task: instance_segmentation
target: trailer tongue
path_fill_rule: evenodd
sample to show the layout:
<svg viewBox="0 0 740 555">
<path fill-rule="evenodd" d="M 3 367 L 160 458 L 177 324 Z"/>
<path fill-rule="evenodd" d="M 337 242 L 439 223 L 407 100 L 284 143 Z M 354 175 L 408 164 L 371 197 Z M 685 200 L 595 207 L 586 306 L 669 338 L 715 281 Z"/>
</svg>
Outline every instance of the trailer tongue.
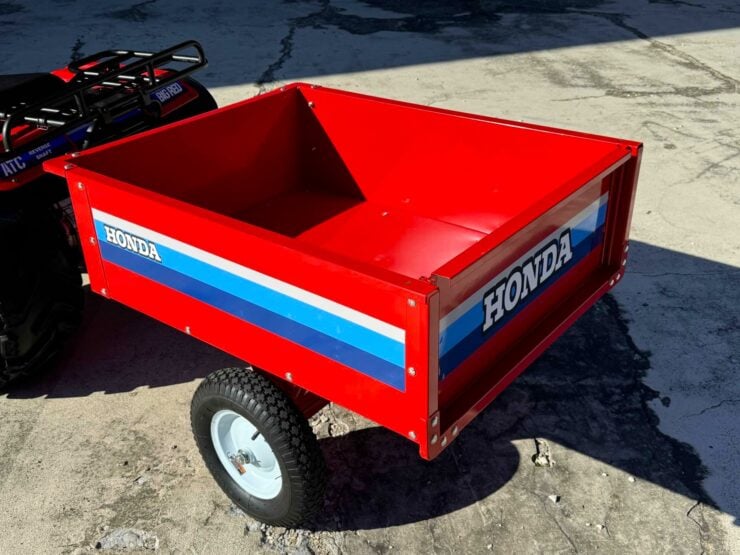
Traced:
<svg viewBox="0 0 740 555">
<path fill-rule="evenodd" d="M 158 319 L 249 362 L 249 369 L 227 369 L 211 375 L 200 387 L 192 406 L 193 431 L 207 465 L 225 492 L 248 513 L 270 524 L 295 525 L 320 506 L 324 470 L 318 445 L 304 419 L 326 402 L 336 402 L 416 442 L 423 458 L 434 459 L 482 409 L 623 275 L 628 247 L 628 231 L 641 153 L 640 143 L 424 107 L 303 84 L 294 84 L 193 119 L 44 164 L 46 170 L 65 177 L 70 185 L 93 290 Z"/>
</svg>

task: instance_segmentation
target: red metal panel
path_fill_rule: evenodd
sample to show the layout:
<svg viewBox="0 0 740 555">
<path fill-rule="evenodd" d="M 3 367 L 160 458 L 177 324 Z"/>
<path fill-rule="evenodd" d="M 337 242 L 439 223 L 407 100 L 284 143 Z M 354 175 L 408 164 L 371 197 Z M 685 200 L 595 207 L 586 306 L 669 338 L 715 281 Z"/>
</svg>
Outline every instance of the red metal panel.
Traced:
<svg viewBox="0 0 740 555">
<path fill-rule="evenodd" d="M 408 432 L 419 424 L 418 404 L 410 402 L 412 387 L 403 393 L 280 337 L 212 308 L 198 301 L 108 263 L 106 269 L 111 291 L 111 298 L 184 332 L 188 327 L 191 335 L 215 347 L 223 350 L 284 380 L 289 373 L 292 383 L 362 415 L 410 439 Z M 214 369 L 203 368 L 204 375 Z"/>
<path fill-rule="evenodd" d="M 480 241 L 485 235 L 480 232 L 438 220 L 414 215 L 405 211 L 383 206 L 371 201 L 366 201 L 299 235 L 300 241 L 349 256 L 363 262 L 385 268 L 414 278 L 431 276 L 435 269 L 460 252 Z"/>
<path fill-rule="evenodd" d="M 426 437 L 420 422 L 425 422 L 428 332 L 420 325 L 409 332 L 410 343 L 407 358 L 418 360 L 416 384 L 409 383 L 405 394 L 358 372 L 162 285 L 106 262 L 104 274 L 90 274 L 94 289 L 100 292 L 105 285 L 109 297 L 181 330 L 188 328 L 191 334 L 283 379 L 290 373 L 293 384 L 353 410 L 407 437 L 410 430 L 418 429 L 416 442 Z M 268 233 L 263 237 L 252 226 L 98 176 L 82 168 L 72 168 L 66 174 L 71 183 L 82 183 L 92 205 L 96 208 L 178 239 L 194 246 L 286 281 L 406 329 L 410 301 L 414 302 L 420 315 L 415 321 L 426 320 L 426 296 L 435 289 L 429 284 L 415 281 L 401 285 L 389 283 L 281 243 L 282 239 Z M 87 247 L 85 254 L 90 267 L 100 267 L 100 254 L 98 249 Z M 74 198 L 76 214 L 82 213 L 82 205 Z M 90 221 L 87 217 L 83 228 L 89 231 Z M 420 343 L 416 336 L 427 338 Z"/>
<path fill-rule="evenodd" d="M 72 162 L 66 162 L 62 169 L 66 175 L 71 199 L 73 206 L 79 236 L 87 271 L 90 281 L 91 290 L 104 296 L 108 296 L 108 284 L 99 253 L 89 198 L 89 191 L 83 182 L 76 179 L 69 173 L 76 169 Z"/>
</svg>

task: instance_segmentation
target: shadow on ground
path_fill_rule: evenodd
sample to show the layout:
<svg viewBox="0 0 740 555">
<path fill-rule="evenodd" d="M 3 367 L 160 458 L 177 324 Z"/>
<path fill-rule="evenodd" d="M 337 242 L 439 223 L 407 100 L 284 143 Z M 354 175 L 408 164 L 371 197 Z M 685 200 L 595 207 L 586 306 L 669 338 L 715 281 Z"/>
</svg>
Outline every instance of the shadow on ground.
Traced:
<svg viewBox="0 0 740 555">
<path fill-rule="evenodd" d="M 95 9 L 67 2 L 0 2 L 0 26 L 6 26 L 23 37 L 24 43 L 43 42 L 51 35 L 71 39 L 68 21 L 74 19 L 76 26 L 67 57 L 73 60 L 103 49 L 127 47 L 126 42 L 148 30 L 141 42 L 128 47 L 150 49 L 164 48 L 187 37 L 202 41 L 211 65 L 197 77 L 210 87 L 256 83 L 262 85 L 277 81 L 419 65 L 526 52 L 547 51 L 564 48 L 637 39 L 655 42 L 665 36 L 733 28 L 740 25 L 740 10 L 734 0 L 687 1 L 683 0 L 546 0 L 434 0 L 422 2 L 386 0 L 249 2 L 222 0 L 189 5 L 175 14 L 163 4 L 151 1 L 137 2 L 127 6 L 121 1 L 107 8 Z M 26 66 L 13 71 L 45 70 L 61 64 L 59 43 L 52 49 L 33 49 L 23 56 Z M 708 69 L 699 61 L 661 42 L 655 47 L 697 69 Z M 732 82 L 713 71 L 722 88 L 732 90 Z M 695 96 L 711 92 L 687 87 L 687 94 Z M 42 28 L 35 24 L 41 17 L 47 24 Z M 347 44 L 348 36 L 357 39 Z"/>
<path fill-rule="evenodd" d="M 663 36 L 731 28 L 740 25 L 740 11 L 732 1 L 690 2 L 679 0 L 650 0 L 646 2 L 623 0 L 533 0 L 522 2 L 511 0 L 436 0 L 421 2 L 393 0 L 364 0 L 356 2 L 296 1 L 284 1 L 284 11 L 241 3 L 219 2 L 202 6 L 204 19 L 223 22 L 236 31 L 242 22 L 244 34 L 258 37 L 263 45 L 280 45 L 272 62 L 249 69 L 255 73 L 245 75 L 243 66 L 238 75 L 218 72 L 209 73 L 203 78 L 209 86 L 226 86 L 254 82 L 261 85 L 280 79 L 286 80 L 457 60 L 637 39 L 649 40 Z M 227 36 L 219 35 L 220 42 L 204 40 L 214 67 L 228 67 L 233 47 Z M 381 42 L 348 56 L 338 53 L 333 45 L 346 34 L 373 38 Z M 145 21 L 155 21 L 165 15 L 156 5 L 146 6 L 140 5 L 138 15 Z M 100 13 L 104 17 L 127 21 L 128 10 Z M 393 42 L 394 56 L 385 56 L 383 41 Z M 305 35 L 305 31 L 317 31 L 315 38 Z M 434 39 L 434 44 L 419 39 Z"/>
<path fill-rule="evenodd" d="M 608 295 L 585 315 L 466 429 L 450 448 L 432 463 L 421 460 L 414 444 L 378 426 L 321 440 L 332 473 L 325 515 L 333 515 L 312 523 L 317 530 L 369 529 L 425 520 L 461 509 L 499 490 L 537 452 L 535 437 L 561 445 L 673 491 L 714 506 L 700 485 L 705 472 L 693 448 L 665 435 L 657 429 L 658 419 L 645 403 L 658 395 L 641 381 L 649 367 L 649 356 L 635 348 L 615 300 Z M 76 342 L 57 367 L 36 384 L 18 387 L 7 394 L 12 398 L 85 396 L 95 392 L 120 393 L 144 386 L 152 388 L 195 380 L 220 367 L 238 364 L 235 359 L 194 339 L 114 303 L 90 295 L 85 324 Z M 722 273 L 740 277 L 740 270 L 639 242 L 632 242 L 633 257 L 644 260 L 657 259 L 673 268 L 687 268 L 705 275 Z M 523 457 L 514 445 L 514 440 L 527 440 L 530 446 Z M 702 333 L 702 319 L 696 318 L 696 333 Z"/>
</svg>

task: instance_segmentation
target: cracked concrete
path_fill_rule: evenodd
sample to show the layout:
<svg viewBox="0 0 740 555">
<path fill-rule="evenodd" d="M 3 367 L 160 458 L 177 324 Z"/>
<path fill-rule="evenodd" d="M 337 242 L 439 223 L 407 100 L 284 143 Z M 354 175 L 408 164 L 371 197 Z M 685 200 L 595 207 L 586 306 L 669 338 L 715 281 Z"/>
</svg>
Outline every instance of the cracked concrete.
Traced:
<svg viewBox="0 0 740 555">
<path fill-rule="evenodd" d="M 202 40 L 212 64 L 198 76 L 224 104 L 299 79 L 427 104 L 643 140 L 646 147 L 634 217 L 629 271 L 617 290 L 591 311 L 510 388 L 436 462 L 423 463 L 409 443 L 340 408 L 328 407 L 313 420 L 333 474 L 324 510 L 306 530 L 288 531 L 260 526 L 235 510 L 207 476 L 190 437 L 187 409 L 196 380 L 212 369 L 233 364 L 230 358 L 128 310 L 91 296 L 84 329 L 58 368 L 38 384 L 25 386 L 0 399 L 0 552 L 92 552 L 96 543 L 113 531 L 133 529 L 155 535 L 161 551 L 335 553 L 739 552 L 740 547 L 738 471 L 740 332 L 740 144 L 739 53 L 740 13 L 734 0 L 574 2 L 340 0 L 264 2 L 112 1 L 102 14 L 81 2 L 0 3 L 0 25 L 13 31 L 0 34 L 0 72 L 44 70 L 67 62 L 64 47 L 72 57 L 112 47 L 157 49 L 190 37 Z M 552 464 L 534 464 L 544 453 Z"/>
</svg>

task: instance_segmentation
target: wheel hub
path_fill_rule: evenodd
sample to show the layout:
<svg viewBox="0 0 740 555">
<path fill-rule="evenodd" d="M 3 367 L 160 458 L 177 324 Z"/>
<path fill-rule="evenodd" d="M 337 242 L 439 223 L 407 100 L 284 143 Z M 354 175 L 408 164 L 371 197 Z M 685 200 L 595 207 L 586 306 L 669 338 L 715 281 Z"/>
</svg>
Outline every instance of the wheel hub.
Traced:
<svg viewBox="0 0 740 555">
<path fill-rule="evenodd" d="M 266 439 L 250 421 L 241 415 L 231 410 L 220 410 L 213 415 L 211 422 L 211 436 L 213 447 L 223 467 L 238 486 L 248 494 L 266 500 L 275 498 L 282 490 L 282 474 L 276 455 Z"/>
</svg>

